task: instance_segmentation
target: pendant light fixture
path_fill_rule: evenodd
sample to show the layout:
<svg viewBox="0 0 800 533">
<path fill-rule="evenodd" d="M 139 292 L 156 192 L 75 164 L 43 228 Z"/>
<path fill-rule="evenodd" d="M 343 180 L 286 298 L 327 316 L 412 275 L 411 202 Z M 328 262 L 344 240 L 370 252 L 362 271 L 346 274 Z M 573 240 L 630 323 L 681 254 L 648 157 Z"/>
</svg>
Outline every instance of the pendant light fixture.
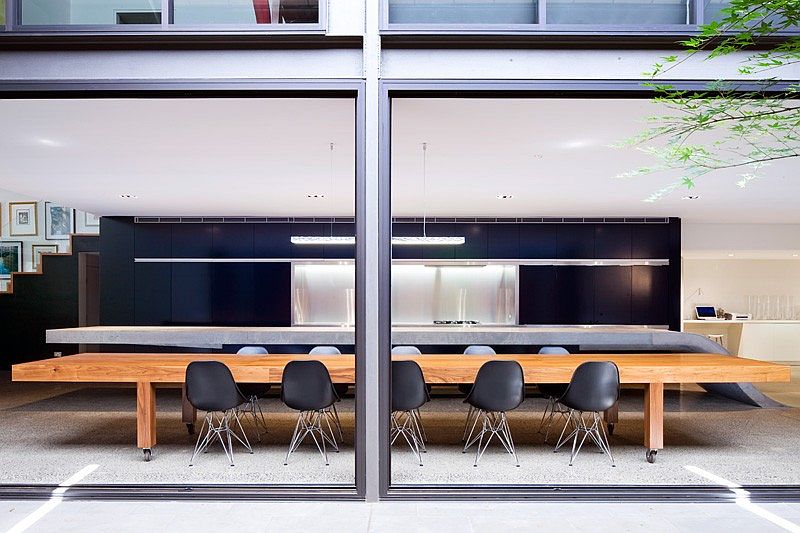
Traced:
<svg viewBox="0 0 800 533">
<path fill-rule="evenodd" d="M 426 228 L 427 216 L 427 143 L 423 142 L 422 146 L 423 204 L 423 236 L 393 236 L 391 240 L 392 245 L 461 245 L 465 243 L 465 238 L 461 236 L 427 236 Z M 301 245 L 350 245 L 355 244 L 355 236 L 332 236 L 333 223 L 331 223 L 331 236 L 291 236 L 290 240 L 292 244 Z M 333 156 L 334 144 L 330 142 L 330 192 L 327 197 L 331 197 L 333 189 Z"/>
<path fill-rule="evenodd" d="M 392 245 L 459 245 L 464 244 L 466 238 L 454 236 L 427 236 L 426 228 L 427 210 L 427 142 L 421 143 L 422 153 L 423 199 L 423 236 L 414 236 L 392 237 Z"/>
</svg>

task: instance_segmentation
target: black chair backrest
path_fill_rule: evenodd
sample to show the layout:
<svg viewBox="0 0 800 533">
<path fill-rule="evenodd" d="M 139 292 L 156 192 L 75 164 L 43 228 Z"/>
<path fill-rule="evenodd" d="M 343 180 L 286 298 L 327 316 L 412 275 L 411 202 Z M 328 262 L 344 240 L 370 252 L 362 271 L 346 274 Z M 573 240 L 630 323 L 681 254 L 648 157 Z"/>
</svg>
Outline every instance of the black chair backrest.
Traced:
<svg viewBox="0 0 800 533">
<path fill-rule="evenodd" d="M 475 379 L 474 384 L 466 400 L 473 406 L 486 411 L 508 411 L 517 408 L 523 401 L 525 396 L 524 375 L 521 365 L 515 361 L 498 360 L 484 363 L 479 370 Z"/>
<path fill-rule="evenodd" d="M 283 369 L 281 399 L 290 408 L 301 411 L 325 409 L 338 400 L 328 371 L 324 364 L 319 361 L 309 360 L 311 361 L 290 361 Z"/>
<path fill-rule="evenodd" d="M 429 396 L 421 367 L 414 361 L 393 361 L 391 370 L 392 382 L 392 411 L 408 411 L 417 409 L 423 405 L 429 400 Z"/>
<path fill-rule="evenodd" d="M 204 411 L 225 411 L 236 407 L 242 403 L 244 399 L 239 391 L 229 368 L 221 362 L 215 361 L 196 361 L 190 363 L 186 369 L 185 379 L 187 400 L 195 408 Z"/>
<path fill-rule="evenodd" d="M 618 368 L 615 363 L 608 361 L 604 362 L 585 362 L 578 366 L 573 374 L 566 392 L 559 401 L 567 407 L 580 411 L 604 411 L 612 407 L 619 399 L 620 380 Z"/>
</svg>

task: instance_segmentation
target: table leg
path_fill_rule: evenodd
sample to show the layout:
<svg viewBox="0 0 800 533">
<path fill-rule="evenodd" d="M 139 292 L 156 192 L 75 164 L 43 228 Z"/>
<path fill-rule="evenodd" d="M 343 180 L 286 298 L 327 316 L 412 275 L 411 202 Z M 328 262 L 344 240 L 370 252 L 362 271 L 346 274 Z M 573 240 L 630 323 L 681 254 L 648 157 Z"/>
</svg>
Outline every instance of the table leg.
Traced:
<svg viewBox="0 0 800 533">
<path fill-rule="evenodd" d="M 187 427 L 189 434 L 193 435 L 195 431 L 195 426 L 197 413 L 195 408 L 188 401 L 186 393 L 186 385 L 185 382 L 182 386 L 182 421 Z"/>
<path fill-rule="evenodd" d="M 615 426 L 619 419 L 619 403 L 617 402 L 609 409 L 604 412 L 604 418 L 607 426 L 607 430 L 609 435 L 613 435 Z"/>
<path fill-rule="evenodd" d="M 651 463 L 655 462 L 655 458 L 657 451 L 663 448 L 663 428 L 664 406 L 664 383 L 650 383 L 645 385 L 644 406 L 644 421 L 645 429 L 644 444 L 647 449 L 646 454 L 647 461 Z"/>
<path fill-rule="evenodd" d="M 145 461 L 150 461 L 152 450 L 156 443 L 156 392 L 154 384 L 150 382 L 137 382 L 137 446 L 142 449 L 144 453 Z"/>
</svg>

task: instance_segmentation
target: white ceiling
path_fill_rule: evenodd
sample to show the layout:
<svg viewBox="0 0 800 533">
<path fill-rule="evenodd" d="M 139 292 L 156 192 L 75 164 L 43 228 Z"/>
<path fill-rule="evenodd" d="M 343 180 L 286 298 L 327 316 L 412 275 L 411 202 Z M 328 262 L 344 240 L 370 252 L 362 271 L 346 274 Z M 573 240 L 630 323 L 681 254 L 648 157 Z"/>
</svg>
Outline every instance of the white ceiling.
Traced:
<svg viewBox="0 0 800 533">
<path fill-rule="evenodd" d="M 354 133 L 354 103 L 349 100 L 280 99 L 123 100 L 0 100 L 0 188 L 105 215 L 204 215 L 273 216 L 353 215 Z M 421 215 L 425 204 L 430 216 L 678 216 L 693 222 L 800 223 L 798 162 L 779 162 L 764 170 L 765 177 L 740 190 L 736 171 L 705 177 L 691 194 L 702 197 L 694 202 L 680 199 L 689 192 L 682 189 L 655 203 L 642 202 L 651 193 L 675 180 L 675 176 L 661 175 L 619 180 L 615 175 L 653 161 L 638 149 L 613 149 L 610 145 L 641 130 L 645 118 L 660 111 L 656 105 L 644 100 L 549 99 L 545 100 L 406 99 L 394 101 L 392 134 L 393 206 L 395 216 Z M 427 192 L 423 201 L 421 145 L 428 143 Z M 335 143 L 332 186 L 328 145 Z M 496 200 L 497 194 L 513 194 L 510 200 Z M 313 193 L 326 194 L 324 199 L 307 199 Z M 125 200 L 118 196 L 128 193 L 139 197 Z"/>
</svg>

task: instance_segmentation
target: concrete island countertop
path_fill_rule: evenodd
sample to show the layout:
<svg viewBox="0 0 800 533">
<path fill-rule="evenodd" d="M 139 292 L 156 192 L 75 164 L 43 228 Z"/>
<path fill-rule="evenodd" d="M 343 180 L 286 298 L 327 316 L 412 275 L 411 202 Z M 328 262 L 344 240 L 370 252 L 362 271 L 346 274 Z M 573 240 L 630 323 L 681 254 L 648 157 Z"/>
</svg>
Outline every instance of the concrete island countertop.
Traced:
<svg viewBox="0 0 800 533">
<path fill-rule="evenodd" d="M 523 326 L 396 326 L 392 332 L 392 344 L 455 345 L 481 344 L 498 345 L 534 345 L 557 344 L 579 346 L 586 351 L 594 347 L 604 349 L 687 351 L 720 353 L 719 346 L 701 335 L 635 326 L 552 327 Z M 46 342 L 56 344 L 124 344 L 208 348 L 220 348 L 225 345 L 259 344 L 268 345 L 296 344 L 300 345 L 321 344 L 343 345 L 354 344 L 354 328 L 328 326 L 270 327 L 149 326 L 94 326 L 90 327 L 46 330 Z"/>
</svg>

